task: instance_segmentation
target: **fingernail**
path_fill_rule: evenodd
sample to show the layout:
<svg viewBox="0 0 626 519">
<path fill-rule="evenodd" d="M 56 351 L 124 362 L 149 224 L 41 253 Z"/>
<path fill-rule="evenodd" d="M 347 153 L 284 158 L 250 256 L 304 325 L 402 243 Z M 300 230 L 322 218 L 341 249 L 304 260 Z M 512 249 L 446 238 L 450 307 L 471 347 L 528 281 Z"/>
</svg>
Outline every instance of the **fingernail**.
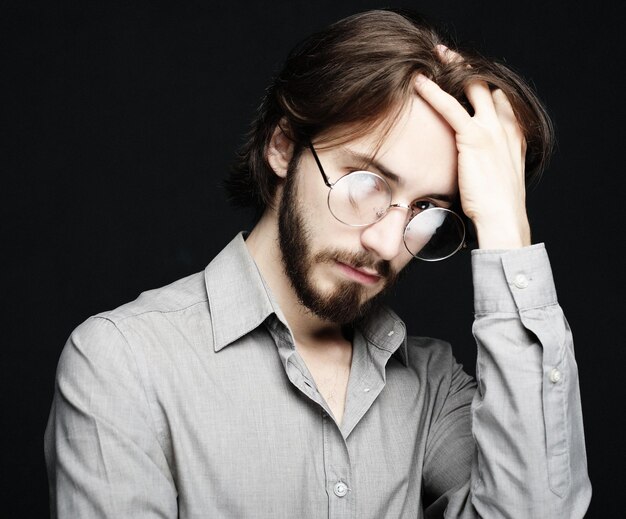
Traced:
<svg viewBox="0 0 626 519">
<path fill-rule="evenodd" d="M 422 85 L 428 81 L 428 78 L 424 75 L 420 73 L 419 72 L 415 78 L 415 83 L 418 85 Z"/>
<path fill-rule="evenodd" d="M 450 49 L 446 46 L 442 44 L 437 44 L 435 47 L 436 50 L 439 54 L 441 56 L 445 55 L 448 51 Z"/>
</svg>

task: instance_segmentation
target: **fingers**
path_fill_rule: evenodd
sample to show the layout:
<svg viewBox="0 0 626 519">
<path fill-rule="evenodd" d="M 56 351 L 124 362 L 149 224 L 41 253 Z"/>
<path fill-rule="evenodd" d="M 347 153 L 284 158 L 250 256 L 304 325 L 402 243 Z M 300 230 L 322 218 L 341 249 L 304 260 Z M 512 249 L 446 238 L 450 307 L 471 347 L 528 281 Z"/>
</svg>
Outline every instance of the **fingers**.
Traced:
<svg viewBox="0 0 626 519">
<path fill-rule="evenodd" d="M 435 45 L 435 50 L 441 62 L 445 64 L 456 62 L 463 62 L 463 59 L 461 55 L 442 44 Z"/>
<path fill-rule="evenodd" d="M 523 164 L 525 158 L 526 148 L 526 141 L 522 130 L 519 124 L 511 104 L 504 92 L 499 89 L 495 89 L 492 93 L 494 107 L 499 121 L 506 135 L 509 147 L 512 151 L 517 150 L 521 155 Z"/>
<path fill-rule="evenodd" d="M 422 74 L 418 74 L 415 79 L 414 83 L 418 94 L 436 110 L 457 133 L 461 132 L 471 120 L 470 115 L 454 97 L 444 91 L 435 83 Z"/>
<path fill-rule="evenodd" d="M 489 87 L 486 82 L 479 80 L 473 80 L 465 87 L 465 93 L 475 112 L 487 117 L 495 118 L 495 113 L 494 104 Z M 441 62 L 445 64 L 458 63 L 463 63 L 464 59 L 461 55 L 442 44 L 435 45 L 435 50 Z M 468 63 L 465 67 L 471 68 Z"/>
<path fill-rule="evenodd" d="M 428 102 L 448 123 L 459 134 L 475 117 L 482 121 L 495 130 L 500 127 L 504 131 L 510 150 L 515 153 L 520 153 L 523 161 L 526 150 L 526 142 L 510 102 L 502 90 L 496 89 L 492 91 L 485 81 L 477 79 L 471 80 L 465 88 L 465 93 L 474 110 L 473 117 L 464 109 L 456 99 L 439 88 L 437 84 L 420 74 L 415 79 L 417 93 Z M 436 45 L 435 50 L 439 58 L 444 64 L 455 63 L 461 63 L 465 60 L 461 55 L 443 45 Z"/>
<path fill-rule="evenodd" d="M 481 117 L 487 117 L 494 120 L 497 117 L 491 90 L 485 81 L 479 80 L 472 80 L 465 88 L 465 93 L 469 101 L 474 109 L 475 113 Z"/>
<path fill-rule="evenodd" d="M 491 94 L 495 110 L 498 115 L 498 117 L 503 124 L 518 126 L 516 117 L 512 107 L 507 97 L 501 89 L 494 89 Z"/>
</svg>

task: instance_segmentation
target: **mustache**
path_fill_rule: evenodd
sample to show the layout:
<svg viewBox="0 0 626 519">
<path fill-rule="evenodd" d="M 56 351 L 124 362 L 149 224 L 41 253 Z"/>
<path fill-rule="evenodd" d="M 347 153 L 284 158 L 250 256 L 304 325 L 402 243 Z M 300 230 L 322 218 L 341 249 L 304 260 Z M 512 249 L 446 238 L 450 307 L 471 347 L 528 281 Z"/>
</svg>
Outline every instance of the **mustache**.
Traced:
<svg viewBox="0 0 626 519">
<path fill-rule="evenodd" d="M 315 255 L 314 260 L 318 262 L 327 262 L 329 263 L 337 261 L 358 268 L 366 268 L 375 270 L 380 277 L 391 280 L 397 278 L 397 273 L 393 271 L 390 262 L 386 260 L 376 260 L 372 258 L 370 254 L 364 251 L 355 253 L 334 249 L 336 250 L 327 250 L 319 252 Z"/>
</svg>

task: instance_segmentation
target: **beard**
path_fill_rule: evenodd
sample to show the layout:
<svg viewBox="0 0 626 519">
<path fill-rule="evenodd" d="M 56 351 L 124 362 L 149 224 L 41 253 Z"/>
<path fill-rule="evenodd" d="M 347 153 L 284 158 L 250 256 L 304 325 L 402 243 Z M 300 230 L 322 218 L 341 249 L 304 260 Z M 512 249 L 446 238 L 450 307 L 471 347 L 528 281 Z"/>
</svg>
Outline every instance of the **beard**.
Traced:
<svg viewBox="0 0 626 519">
<path fill-rule="evenodd" d="M 284 270 L 301 304 L 323 320 L 343 325 L 351 323 L 367 315 L 386 290 L 394 284 L 398 277 L 387 260 L 375 261 L 367 251 L 355 253 L 334 249 L 324 249 L 315 253 L 311 250 L 311 231 L 305 220 L 297 194 L 297 172 L 289 170 L 279 208 L 279 242 Z M 331 291 L 323 293 L 312 283 L 312 270 L 315 265 L 326 263 L 333 264 L 337 261 L 358 268 L 374 268 L 384 281 L 384 287 L 374 296 L 368 298 L 365 287 L 359 283 L 347 280 L 339 281 Z"/>
</svg>

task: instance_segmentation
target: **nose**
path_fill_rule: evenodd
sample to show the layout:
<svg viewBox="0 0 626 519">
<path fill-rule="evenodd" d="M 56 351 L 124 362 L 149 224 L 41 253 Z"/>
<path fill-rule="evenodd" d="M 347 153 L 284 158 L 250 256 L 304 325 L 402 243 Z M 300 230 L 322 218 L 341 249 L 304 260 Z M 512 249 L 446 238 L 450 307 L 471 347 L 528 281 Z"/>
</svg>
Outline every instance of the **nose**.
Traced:
<svg viewBox="0 0 626 519">
<path fill-rule="evenodd" d="M 367 249 L 373 252 L 381 259 L 390 261 L 403 251 L 406 251 L 403 241 L 404 231 L 407 222 L 409 207 L 403 204 L 393 204 L 382 219 L 375 223 L 363 229 L 361 235 L 361 241 L 363 246 Z"/>
</svg>

